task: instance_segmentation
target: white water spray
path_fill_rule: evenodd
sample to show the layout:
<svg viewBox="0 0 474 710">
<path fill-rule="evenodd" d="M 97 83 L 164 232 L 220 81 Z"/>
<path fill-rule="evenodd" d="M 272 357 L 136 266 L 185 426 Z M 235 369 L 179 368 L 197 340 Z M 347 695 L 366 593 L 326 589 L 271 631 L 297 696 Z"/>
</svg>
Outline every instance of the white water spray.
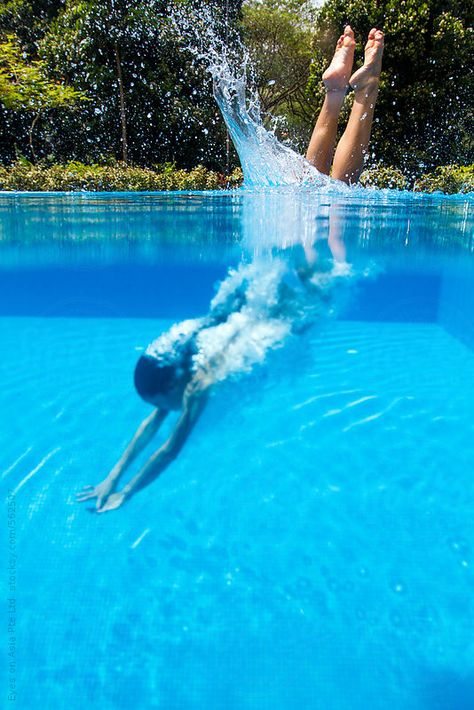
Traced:
<svg viewBox="0 0 474 710">
<path fill-rule="evenodd" d="M 262 121 L 258 94 L 249 77 L 251 70 L 248 51 L 234 32 L 229 39 L 226 26 L 207 8 L 201 8 L 198 15 L 195 10 L 182 10 L 174 16 L 175 27 L 182 37 L 186 47 L 206 68 L 212 77 L 214 95 L 240 159 L 246 187 L 257 188 L 309 185 L 317 187 L 336 186 L 345 189 L 342 185 L 316 170 L 306 159 L 279 141 L 273 132 L 266 129 Z"/>
</svg>

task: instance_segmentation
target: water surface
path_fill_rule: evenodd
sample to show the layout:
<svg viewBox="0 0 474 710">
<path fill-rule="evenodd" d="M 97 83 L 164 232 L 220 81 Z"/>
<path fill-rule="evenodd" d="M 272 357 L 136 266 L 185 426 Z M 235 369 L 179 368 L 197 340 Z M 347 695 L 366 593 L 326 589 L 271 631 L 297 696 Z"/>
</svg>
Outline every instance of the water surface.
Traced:
<svg viewBox="0 0 474 710">
<path fill-rule="evenodd" d="M 100 708 L 219 709 L 330 708 L 334 710 L 465 710 L 474 706 L 474 593 L 473 554 L 474 368 L 472 199 L 351 191 L 347 194 L 278 191 L 216 194 L 0 195 L 0 336 L 2 344 L 0 406 L 4 438 L 0 459 L 1 484 L 16 508 L 17 702 L 20 708 Z M 313 328 L 269 353 L 263 366 L 219 386 L 181 455 L 159 480 L 114 514 L 92 515 L 74 502 L 74 492 L 107 474 L 148 409 L 131 388 L 134 364 L 144 346 L 177 320 L 202 315 L 227 269 L 256 259 L 269 264 L 303 247 L 315 248 L 322 263 L 332 256 L 328 238 L 337 257 L 352 264 L 352 275 L 332 316 L 324 313 Z"/>
</svg>

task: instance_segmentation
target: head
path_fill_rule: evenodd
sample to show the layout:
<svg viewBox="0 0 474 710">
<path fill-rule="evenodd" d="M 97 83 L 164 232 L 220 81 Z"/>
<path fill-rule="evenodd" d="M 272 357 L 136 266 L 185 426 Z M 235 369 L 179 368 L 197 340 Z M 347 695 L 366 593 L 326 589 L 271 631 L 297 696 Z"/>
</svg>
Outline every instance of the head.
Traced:
<svg viewBox="0 0 474 710">
<path fill-rule="evenodd" d="M 184 391 L 192 376 L 191 370 L 187 362 L 169 362 L 144 354 L 138 361 L 135 369 L 134 378 L 135 387 L 139 395 L 147 402 L 163 409 L 177 409 L 181 407 Z"/>
</svg>

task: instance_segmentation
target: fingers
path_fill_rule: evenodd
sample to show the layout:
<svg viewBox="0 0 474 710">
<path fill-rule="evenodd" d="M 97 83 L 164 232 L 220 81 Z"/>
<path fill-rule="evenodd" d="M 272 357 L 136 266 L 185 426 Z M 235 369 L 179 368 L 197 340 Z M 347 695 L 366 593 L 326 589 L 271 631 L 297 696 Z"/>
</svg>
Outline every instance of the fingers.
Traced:
<svg viewBox="0 0 474 710">
<path fill-rule="evenodd" d="M 76 502 L 83 502 L 95 497 L 95 487 L 91 485 L 86 485 L 82 490 L 76 493 Z"/>
<path fill-rule="evenodd" d="M 97 498 L 95 506 L 86 508 L 87 511 L 93 513 L 102 513 L 119 507 L 123 501 L 123 497 L 114 494 L 111 496 L 98 493 L 96 487 L 89 485 L 83 488 L 80 492 L 76 493 L 76 502 L 81 503 L 92 499 Z"/>
<path fill-rule="evenodd" d="M 96 506 L 95 512 L 99 514 L 103 513 L 113 509 L 117 506 L 109 505 L 107 500 L 105 500 L 103 504 L 99 506 Z"/>
<path fill-rule="evenodd" d="M 76 502 L 83 502 L 95 497 L 93 493 L 76 493 Z"/>
<path fill-rule="evenodd" d="M 119 494 L 113 494 L 106 499 L 101 507 L 96 509 L 96 513 L 103 513 L 109 511 L 114 510 L 120 507 L 123 503 L 124 499 L 123 495 Z"/>
<path fill-rule="evenodd" d="M 104 511 L 108 509 L 106 507 L 102 507 L 100 508 L 96 505 L 94 506 L 92 506 L 86 507 L 86 511 L 94 515 L 98 514 L 99 513 L 106 512 Z"/>
</svg>

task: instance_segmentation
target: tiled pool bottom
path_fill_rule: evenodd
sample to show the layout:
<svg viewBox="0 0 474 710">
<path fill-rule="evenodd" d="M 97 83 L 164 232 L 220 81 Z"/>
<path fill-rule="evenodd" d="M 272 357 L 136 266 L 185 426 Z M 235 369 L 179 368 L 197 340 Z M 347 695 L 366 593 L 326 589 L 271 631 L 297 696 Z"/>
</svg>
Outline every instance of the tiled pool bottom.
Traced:
<svg viewBox="0 0 474 710">
<path fill-rule="evenodd" d="M 20 708 L 157 708 L 161 710 L 330 708 L 334 710 L 466 710 L 474 705 L 472 662 L 474 654 L 473 464 L 474 458 L 474 353 L 436 323 L 331 322 L 271 355 L 263 369 L 217 390 L 184 451 L 160 479 L 116 513 L 94 517 L 74 502 L 73 493 L 86 483 L 96 483 L 107 473 L 147 410 L 132 390 L 132 371 L 139 350 L 171 321 L 129 319 L 1 318 L 0 407 L 3 431 L 10 432 L 1 452 L 2 485 L 16 490 L 18 571 L 18 683 Z"/>
</svg>

